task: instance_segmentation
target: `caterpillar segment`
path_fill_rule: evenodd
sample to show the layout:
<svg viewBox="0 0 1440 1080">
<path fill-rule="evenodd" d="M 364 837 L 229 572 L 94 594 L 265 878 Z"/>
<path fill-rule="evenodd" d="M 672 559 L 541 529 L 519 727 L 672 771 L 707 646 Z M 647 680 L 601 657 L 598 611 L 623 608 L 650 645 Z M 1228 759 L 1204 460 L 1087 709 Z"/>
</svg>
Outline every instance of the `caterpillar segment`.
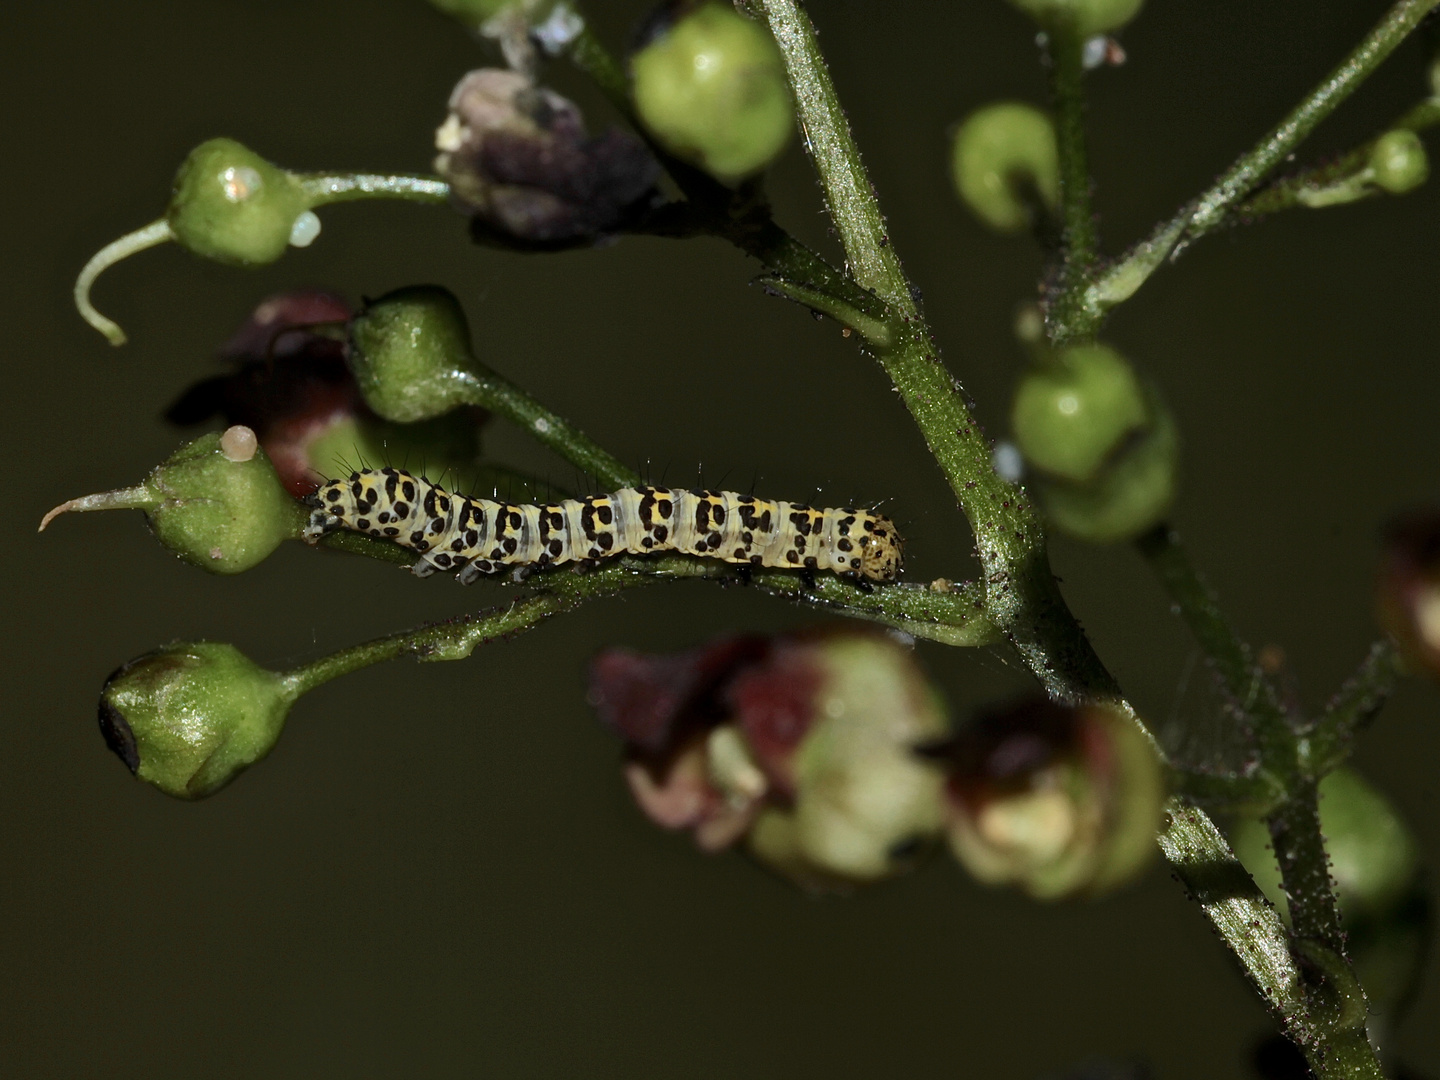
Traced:
<svg viewBox="0 0 1440 1080">
<path fill-rule="evenodd" d="M 389 468 L 352 473 L 348 479 L 327 482 L 308 500 L 314 509 L 304 535 L 311 543 L 330 530 L 346 529 L 393 541 L 420 553 L 413 572 L 423 577 L 439 571 L 457 572 L 462 583 L 513 567 L 542 567 L 576 561 L 596 561 L 623 554 L 678 552 L 737 564 L 828 572 L 875 582 L 895 581 L 900 571 L 902 542 L 892 521 L 868 510 L 849 508 L 818 509 L 803 504 L 767 501 L 735 493 L 642 487 L 544 505 L 517 504 L 457 495 L 402 470 Z"/>
</svg>

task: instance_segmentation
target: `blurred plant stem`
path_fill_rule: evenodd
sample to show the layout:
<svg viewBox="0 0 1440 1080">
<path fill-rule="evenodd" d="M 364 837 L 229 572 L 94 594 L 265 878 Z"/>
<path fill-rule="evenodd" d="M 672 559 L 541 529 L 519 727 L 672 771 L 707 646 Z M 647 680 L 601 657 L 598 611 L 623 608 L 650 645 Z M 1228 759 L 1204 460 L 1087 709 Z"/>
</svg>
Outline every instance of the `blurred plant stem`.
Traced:
<svg viewBox="0 0 1440 1080">
<path fill-rule="evenodd" d="M 1083 51 L 1086 39 L 1069 21 L 1057 20 L 1047 33 L 1052 91 L 1055 106 L 1057 147 L 1059 153 L 1062 230 L 1061 243 L 1061 264 L 1057 287 L 1047 308 L 1047 331 L 1054 346 L 1092 337 L 1100 322 L 1099 314 L 1086 309 L 1085 299 L 1098 255 L 1098 235 L 1091 197 L 1091 184 L 1086 147 Z"/>
<path fill-rule="evenodd" d="M 1180 209 L 1171 219 L 1158 225 L 1149 237 L 1100 274 L 1087 290 L 1083 305 L 1086 319 L 1097 319 L 1110 309 L 1129 298 L 1164 262 L 1177 256 L 1184 247 L 1224 223 L 1236 207 L 1328 116 L 1353 93 L 1438 4 L 1440 0 L 1398 0 L 1356 48 L 1289 113 L 1270 133 L 1237 160 L 1210 188 Z"/>
</svg>

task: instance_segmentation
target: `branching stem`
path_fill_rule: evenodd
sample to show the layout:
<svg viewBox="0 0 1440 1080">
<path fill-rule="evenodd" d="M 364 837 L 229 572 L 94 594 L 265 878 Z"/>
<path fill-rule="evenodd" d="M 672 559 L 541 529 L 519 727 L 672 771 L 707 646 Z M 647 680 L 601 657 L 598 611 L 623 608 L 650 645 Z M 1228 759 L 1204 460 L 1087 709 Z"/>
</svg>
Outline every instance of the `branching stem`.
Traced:
<svg viewBox="0 0 1440 1080">
<path fill-rule="evenodd" d="M 545 573 L 510 602 L 474 614 L 391 635 L 336 652 L 286 674 L 299 694 L 341 675 L 381 662 L 407 656 L 422 660 L 458 660 L 469 656 L 479 645 L 531 629 L 556 614 L 573 609 L 585 601 L 676 578 L 736 582 L 733 568 L 679 555 L 648 559 L 622 558 L 593 571 L 565 567 Z M 891 586 L 867 594 L 833 577 L 810 588 L 795 575 L 779 571 L 759 571 L 751 575 L 751 583 L 763 591 L 951 645 L 974 646 L 997 643 L 999 637 L 982 612 L 979 589 L 962 585 L 943 593 L 921 587 Z"/>
<path fill-rule="evenodd" d="M 1243 155 L 1203 194 L 1179 210 L 1175 216 L 1157 226 L 1153 234 L 1100 276 L 1090 287 L 1085 298 L 1086 317 L 1095 318 L 1130 297 L 1154 271 L 1183 246 L 1219 226 L 1236 206 L 1372 73 L 1438 4 L 1440 0 L 1398 0 L 1342 63 L 1325 78 L 1269 134 Z"/>
</svg>

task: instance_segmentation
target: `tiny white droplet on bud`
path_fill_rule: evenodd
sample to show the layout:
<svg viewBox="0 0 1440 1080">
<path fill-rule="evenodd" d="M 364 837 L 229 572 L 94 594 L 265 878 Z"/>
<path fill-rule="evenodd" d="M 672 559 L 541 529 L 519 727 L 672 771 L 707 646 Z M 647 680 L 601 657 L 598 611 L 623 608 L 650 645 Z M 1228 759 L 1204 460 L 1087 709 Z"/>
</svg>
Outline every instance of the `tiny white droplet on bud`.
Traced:
<svg viewBox="0 0 1440 1080">
<path fill-rule="evenodd" d="M 243 463 L 253 459 L 258 449 L 258 438 L 252 429 L 243 425 L 236 425 L 227 429 L 221 436 L 220 445 L 223 455 L 232 462 Z M 212 557 L 220 557 L 212 551 Z"/>
</svg>

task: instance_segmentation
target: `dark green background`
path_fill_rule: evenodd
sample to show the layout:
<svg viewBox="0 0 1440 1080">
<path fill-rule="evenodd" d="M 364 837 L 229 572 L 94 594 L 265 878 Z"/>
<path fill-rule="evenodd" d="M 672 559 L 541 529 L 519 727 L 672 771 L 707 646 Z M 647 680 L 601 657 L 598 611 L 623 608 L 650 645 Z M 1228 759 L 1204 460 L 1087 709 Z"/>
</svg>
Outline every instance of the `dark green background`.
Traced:
<svg viewBox="0 0 1440 1080">
<path fill-rule="evenodd" d="M 744 590 L 667 586 L 598 604 L 460 664 L 372 668 L 304 699 L 274 756 L 211 802 L 181 805 L 133 783 L 96 734 L 93 701 L 108 670 L 172 637 L 232 640 L 260 662 L 280 667 L 383 632 L 495 602 L 498 586 L 416 581 L 386 566 L 288 547 L 245 576 L 213 579 L 175 562 L 131 513 L 67 518 L 37 538 L 38 517 L 63 498 L 133 482 L 181 440 L 157 415 L 183 386 L 214 369 L 212 350 L 264 294 L 319 283 L 357 297 L 420 281 L 442 281 L 465 299 L 483 355 L 622 456 L 678 484 L 703 479 L 816 502 L 886 497 L 907 530 L 912 577 L 973 574 L 968 530 L 881 373 L 836 331 L 746 284 L 757 268 L 717 242 L 640 240 L 558 257 L 522 257 L 469 247 L 458 216 L 406 206 L 335 207 L 317 244 L 257 273 L 202 264 L 175 249 L 146 253 L 103 279 L 96 300 L 131 331 L 132 345 L 113 351 L 69 309 L 70 281 L 92 249 L 159 213 L 176 163 L 200 139 L 226 133 L 292 168 L 426 170 L 450 85 L 489 54 L 419 0 L 187 0 L 183 3 L 10 0 L 3 35 L 4 436 L 7 485 L 3 588 L 5 778 L 0 788 L 0 1072 L 13 1076 L 1034 1077 L 1094 1056 L 1146 1057 L 1164 1080 L 1233 1075 L 1267 1020 L 1195 909 L 1158 864 L 1142 884 L 1104 903 L 1045 907 L 970 883 L 948 859 L 847 900 L 808 900 L 735 855 L 708 859 L 643 822 L 620 782 L 617 749 L 583 704 L 583 665 L 602 644 L 679 648 L 725 630 L 800 625 L 808 614 Z M 1247 635 L 1284 646 L 1311 701 L 1323 701 L 1375 636 L 1369 605 L 1378 524 L 1397 507 L 1435 497 L 1440 196 L 1434 183 L 1410 197 L 1288 217 L 1206 241 L 1117 314 L 1107 334 L 1164 387 L 1185 434 L 1185 496 L 1175 519 Z M 945 174 L 946 127 L 986 100 L 1044 94 L 1030 27 L 999 1 L 815 0 L 813 12 L 902 253 L 950 363 L 996 434 L 1021 360 L 1008 331 L 1015 302 L 1033 294 L 1038 259 L 1026 241 L 989 237 L 953 201 Z M 1130 63 L 1091 79 L 1095 166 L 1106 236 L 1116 250 L 1205 184 L 1331 66 L 1383 10 L 1379 0 L 1158 0 L 1124 35 Z M 1060 543 L 1054 555 L 1069 598 L 1136 703 L 1159 724 L 1205 707 L 1182 683 L 1191 645 L 1134 553 Z M 1409 814 L 1433 863 L 1439 846 L 1435 691 L 1406 686 L 1363 746 L 1359 760 Z M 1315 139 L 1314 153 L 1362 139 L 1423 92 L 1426 49 L 1412 42 Z M 1022 675 L 989 655 L 921 648 L 959 712 L 1025 684 Z M 814 244 L 829 245 L 807 162 L 793 147 L 772 185 L 782 219 Z M 1435 971 L 1401 1041 L 1408 1061 L 1440 1073 L 1440 980 Z M 572 471 L 499 426 L 488 436 L 495 455 L 570 483 Z M 646 4 L 594 0 L 597 25 L 621 42 Z M 606 113 L 582 82 L 561 71 L 554 78 L 600 121 Z"/>
</svg>

